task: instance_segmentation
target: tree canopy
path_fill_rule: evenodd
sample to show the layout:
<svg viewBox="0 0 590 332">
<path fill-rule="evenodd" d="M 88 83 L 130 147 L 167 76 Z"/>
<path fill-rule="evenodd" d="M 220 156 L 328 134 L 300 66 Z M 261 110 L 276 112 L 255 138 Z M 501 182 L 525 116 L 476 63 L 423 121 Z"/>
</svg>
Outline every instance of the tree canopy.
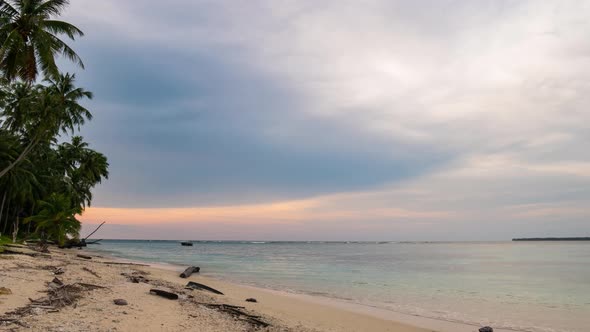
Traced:
<svg viewBox="0 0 590 332">
<path fill-rule="evenodd" d="M 13 234 L 22 238 L 34 236 L 62 244 L 69 238 L 78 237 L 81 226 L 77 218 L 92 201 L 92 189 L 107 178 L 109 164 L 105 155 L 92 149 L 79 133 L 83 125 L 94 117 L 85 104 L 93 98 L 92 93 L 76 85 L 76 75 L 72 73 L 61 73 L 56 64 L 56 56 L 64 56 L 83 68 L 82 60 L 72 49 L 59 38 L 62 34 L 72 40 L 84 34 L 71 23 L 56 20 L 69 3 L 65 0 L 20 0 L 0 1 L 0 235 Z"/>
</svg>

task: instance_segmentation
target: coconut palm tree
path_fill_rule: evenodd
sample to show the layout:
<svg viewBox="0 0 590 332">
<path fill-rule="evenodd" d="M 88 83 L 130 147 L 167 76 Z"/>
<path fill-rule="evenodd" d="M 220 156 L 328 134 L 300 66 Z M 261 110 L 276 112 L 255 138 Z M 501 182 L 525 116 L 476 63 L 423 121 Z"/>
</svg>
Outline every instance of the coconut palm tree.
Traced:
<svg viewBox="0 0 590 332">
<path fill-rule="evenodd" d="M 71 143 L 66 142 L 59 145 L 58 152 L 60 163 L 65 171 L 65 178 L 68 189 L 67 191 L 71 193 L 72 203 L 81 205 L 84 208 L 91 205 L 92 195 L 91 189 L 97 184 L 101 182 L 103 179 L 107 179 L 109 174 L 108 169 L 109 164 L 106 157 L 100 153 L 88 148 L 88 143 L 84 142 L 82 136 L 73 136 Z"/>
<path fill-rule="evenodd" d="M 60 131 L 64 133 L 72 133 L 87 121 L 92 119 L 92 113 L 80 104 L 83 100 L 92 98 L 92 93 L 83 89 L 75 86 L 75 75 L 65 73 L 51 79 L 45 79 L 49 86 L 30 86 L 26 84 L 15 83 L 12 88 L 7 90 L 4 109 L 0 115 L 5 116 L 4 128 L 12 132 L 20 132 L 22 136 L 26 137 L 26 143 L 19 157 L 12 163 L 0 171 L 0 178 L 6 174 L 10 169 L 23 160 L 37 144 L 44 141 L 48 142 L 55 139 L 59 135 Z"/>
<path fill-rule="evenodd" d="M 84 69 L 82 59 L 62 40 L 57 36 L 65 35 L 71 40 L 84 35 L 82 31 L 70 23 L 53 19 L 59 16 L 68 4 L 69 0 L 1 0 L 0 6 L 0 69 L 7 80 L 12 81 L 19 78 L 26 82 L 33 83 L 37 78 L 40 71 L 47 77 L 56 77 L 59 73 L 55 60 L 57 55 L 62 55 Z"/>
<path fill-rule="evenodd" d="M 50 94 L 55 100 L 55 104 L 59 111 L 57 120 L 61 129 L 65 134 L 68 130 L 73 134 L 75 129 L 80 130 L 80 127 L 85 124 L 86 120 L 91 120 L 93 116 L 89 110 L 79 104 L 85 99 L 92 99 L 93 95 L 90 91 L 75 86 L 75 74 L 58 74 L 55 78 L 46 78 L 45 81 L 49 84 L 48 89 Z"/>
<path fill-rule="evenodd" d="M 0 191 L 4 191 L 4 194 L 12 204 L 13 210 L 18 221 L 18 216 L 24 207 L 39 198 L 39 183 L 32 171 L 33 168 L 30 162 L 26 161 L 14 168 L 4 177 L 0 179 Z M 5 235 L 9 226 L 8 218 L 7 218 L 2 231 Z M 17 228 L 17 225 L 13 230 Z"/>
<path fill-rule="evenodd" d="M 35 222 L 36 226 L 36 232 L 40 234 L 44 234 L 48 239 L 56 241 L 59 245 L 63 245 L 69 236 L 78 237 L 81 227 L 81 223 L 75 216 L 82 213 L 81 207 L 76 205 L 72 206 L 70 198 L 66 195 L 53 193 L 44 201 L 39 201 L 39 213 L 25 219 L 25 223 Z"/>
</svg>

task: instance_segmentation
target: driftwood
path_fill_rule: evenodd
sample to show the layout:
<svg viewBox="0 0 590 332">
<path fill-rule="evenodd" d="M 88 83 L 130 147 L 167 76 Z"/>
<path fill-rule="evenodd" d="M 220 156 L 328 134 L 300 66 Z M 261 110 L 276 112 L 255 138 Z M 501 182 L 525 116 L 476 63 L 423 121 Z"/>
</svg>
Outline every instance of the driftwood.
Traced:
<svg viewBox="0 0 590 332">
<path fill-rule="evenodd" d="M 104 264 L 120 265 L 124 265 L 141 266 L 148 267 L 151 265 L 143 264 L 134 263 L 116 262 L 98 262 Z"/>
<path fill-rule="evenodd" d="M 221 308 L 225 307 L 239 309 L 245 309 L 245 307 L 226 304 L 219 304 L 209 303 L 199 302 L 195 302 L 193 303 L 213 308 Z"/>
<path fill-rule="evenodd" d="M 96 229 L 83 239 L 86 240 L 92 235 L 98 231 L 106 222 L 102 222 Z"/>
<path fill-rule="evenodd" d="M 215 289 L 210 287 L 203 284 L 198 283 L 191 281 L 186 285 L 186 288 L 201 290 L 205 290 L 216 294 L 223 295 L 225 295 L 223 293 Z"/>
<path fill-rule="evenodd" d="M 61 280 L 56 277 L 50 282 L 59 286 L 63 286 L 64 284 Z"/>
<path fill-rule="evenodd" d="M 86 267 L 84 267 L 81 269 L 93 275 L 98 278 L 101 278 L 96 272 Z"/>
<path fill-rule="evenodd" d="M 79 254 L 78 253 L 77 257 L 89 260 L 93 258 L 90 256 Z"/>
<path fill-rule="evenodd" d="M 89 290 L 100 289 L 107 289 L 108 287 L 101 286 L 93 284 L 85 283 L 76 283 L 73 285 L 78 285 Z"/>
<path fill-rule="evenodd" d="M 57 278 L 55 278 L 47 284 L 46 296 L 38 299 L 29 298 L 30 303 L 25 306 L 17 308 L 0 316 L 0 323 L 17 324 L 28 328 L 28 326 L 20 321 L 19 318 L 35 313 L 35 310 L 43 309 L 47 312 L 57 312 L 60 308 L 71 305 L 76 306 L 76 302 L 81 298 L 84 291 L 102 288 L 106 288 L 106 287 L 90 284 L 83 283 L 65 284 Z"/>
<path fill-rule="evenodd" d="M 157 289 L 151 289 L 150 292 L 150 294 L 152 294 L 164 297 L 171 300 L 176 300 L 180 297 L 177 294 L 161 290 Z"/>
<path fill-rule="evenodd" d="M 121 273 L 121 275 L 126 277 L 128 281 L 132 282 L 133 283 L 138 283 L 142 282 L 145 283 L 149 283 L 149 280 L 142 275 L 139 274 L 134 272 L 134 273 L 129 274 L 127 273 Z"/>
<path fill-rule="evenodd" d="M 254 315 L 249 314 L 239 309 L 245 309 L 244 307 L 236 306 L 225 304 L 216 304 L 195 302 L 196 304 L 203 305 L 207 307 L 215 309 L 229 314 L 238 318 L 242 319 L 252 325 L 259 327 L 267 327 L 271 324 L 262 321 L 260 316 Z"/>
<path fill-rule="evenodd" d="M 198 273 L 200 271 L 200 267 L 191 266 L 187 268 L 186 269 L 186 270 L 180 274 L 180 277 L 183 278 L 187 278 L 194 273 Z"/>
<path fill-rule="evenodd" d="M 26 247 L 13 247 L 5 246 L 4 245 L 2 254 L 10 254 L 25 255 L 33 257 L 51 257 L 50 255 L 36 251 L 30 249 Z"/>
</svg>

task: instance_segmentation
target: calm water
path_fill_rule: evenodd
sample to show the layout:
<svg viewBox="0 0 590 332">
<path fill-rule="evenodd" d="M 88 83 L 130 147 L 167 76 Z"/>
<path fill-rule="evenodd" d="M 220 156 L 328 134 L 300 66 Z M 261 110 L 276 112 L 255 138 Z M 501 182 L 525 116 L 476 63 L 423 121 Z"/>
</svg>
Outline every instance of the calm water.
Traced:
<svg viewBox="0 0 590 332">
<path fill-rule="evenodd" d="M 118 257 L 142 261 L 201 266 L 202 274 L 241 283 L 287 291 L 326 296 L 420 316 L 534 332 L 566 331 L 585 332 L 590 331 L 590 242 L 446 243 L 337 243 L 207 242 L 195 242 L 193 247 L 183 247 L 176 241 L 120 241 L 110 240 L 91 247 Z"/>
</svg>

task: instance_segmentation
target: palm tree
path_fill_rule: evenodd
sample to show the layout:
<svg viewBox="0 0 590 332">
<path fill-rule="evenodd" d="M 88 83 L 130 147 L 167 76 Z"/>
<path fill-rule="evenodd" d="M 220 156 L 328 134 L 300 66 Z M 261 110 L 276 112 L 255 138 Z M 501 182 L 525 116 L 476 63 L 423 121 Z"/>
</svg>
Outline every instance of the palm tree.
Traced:
<svg viewBox="0 0 590 332">
<path fill-rule="evenodd" d="M 70 198 L 67 195 L 52 193 L 46 201 L 39 201 L 39 213 L 25 219 L 25 223 L 33 222 L 37 223 L 36 232 L 44 234 L 51 240 L 56 241 L 59 245 L 63 245 L 69 236 L 78 237 L 81 226 L 80 221 L 76 219 L 76 214 L 81 214 L 82 210 L 80 206 L 72 206 Z"/>
<path fill-rule="evenodd" d="M 71 194 L 72 202 L 80 205 L 84 208 L 90 206 L 92 198 L 91 190 L 96 184 L 101 183 L 102 179 L 108 179 L 108 163 L 107 159 L 104 155 L 89 148 L 87 143 L 83 141 L 83 137 L 79 136 L 74 136 L 71 143 L 66 142 L 61 144 L 58 148 L 58 152 L 60 163 L 65 170 L 66 180 L 68 190 Z"/>
<path fill-rule="evenodd" d="M 76 76 L 67 73 L 58 75 L 55 79 L 47 79 L 49 86 L 40 86 L 31 87 L 25 84 L 16 83 L 7 92 L 4 110 L 1 114 L 6 118 L 3 127 L 11 132 L 21 131 L 23 136 L 27 136 L 27 143 L 18 158 L 11 164 L 0 171 L 0 178 L 25 157 L 39 142 L 51 140 L 58 136 L 60 131 L 64 133 L 72 133 L 87 121 L 92 119 L 91 112 L 79 104 L 83 99 L 92 99 L 92 93 L 74 85 Z"/>
<path fill-rule="evenodd" d="M 84 69 L 82 59 L 57 35 L 65 35 L 72 40 L 79 36 L 84 36 L 83 32 L 73 25 L 66 22 L 53 19 L 61 14 L 65 7 L 69 4 L 69 0 L 1 0 L 0 6 L 0 69 L 5 79 L 12 81 L 19 78 L 26 82 L 33 83 L 41 70 L 46 77 L 56 77 L 59 73 L 55 60 L 56 56 L 61 54 Z"/>
<path fill-rule="evenodd" d="M 11 202 L 18 221 L 18 216 L 24 207 L 28 204 L 30 204 L 38 198 L 39 188 L 39 183 L 32 171 L 32 165 L 27 161 L 20 164 L 0 180 L 0 189 L 4 190 L 4 195 Z M 2 232 L 6 233 L 9 226 L 8 219 L 6 219 Z M 7 212 L 7 218 L 10 216 Z M 17 229 L 18 226 L 12 229 Z"/>
<path fill-rule="evenodd" d="M 54 78 L 46 78 L 45 81 L 50 84 L 48 87 L 50 94 L 55 100 L 56 105 L 60 112 L 57 119 L 60 124 L 61 129 L 65 134 L 68 130 L 73 134 L 75 129 L 80 130 L 80 127 L 85 124 L 86 120 L 92 120 L 92 115 L 89 110 L 80 105 L 81 100 L 94 98 L 92 92 L 86 90 L 75 86 L 75 74 L 60 74 Z"/>
</svg>

